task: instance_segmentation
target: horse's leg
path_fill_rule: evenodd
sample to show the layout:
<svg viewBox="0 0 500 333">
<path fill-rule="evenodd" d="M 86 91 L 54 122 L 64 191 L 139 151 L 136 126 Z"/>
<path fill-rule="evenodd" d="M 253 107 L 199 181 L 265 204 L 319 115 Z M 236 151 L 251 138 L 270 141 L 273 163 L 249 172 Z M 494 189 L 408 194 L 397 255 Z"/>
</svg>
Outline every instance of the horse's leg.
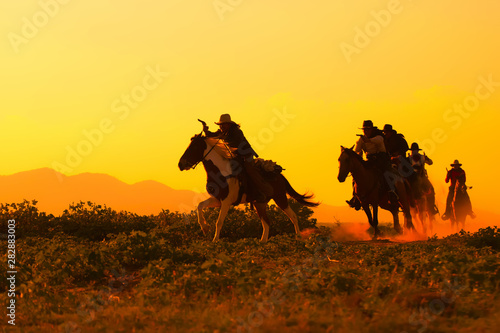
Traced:
<svg viewBox="0 0 500 333">
<path fill-rule="evenodd" d="M 203 213 L 203 209 L 210 207 L 219 207 L 221 204 L 219 200 L 213 197 L 211 197 L 199 203 L 197 207 L 198 217 L 198 222 L 202 230 L 204 235 L 206 236 L 209 227 L 204 217 Z"/>
<path fill-rule="evenodd" d="M 376 224 L 372 217 L 372 214 L 370 209 L 369 204 L 362 204 L 363 211 L 364 211 L 368 219 L 369 224 L 373 227 L 374 230 L 374 234 L 373 239 L 376 239 L 380 233 L 379 229 L 378 228 L 378 220 Z"/>
<path fill-rule="evenodd" d="M 399 218 L 399 210 L 396 206 L 396 209 L 393 209 L 390 211 L 393 217 L 393 220 L 394 228 L 398 234 L 402 234 L 403 232 L 403 230 L 400 225 Z"/>
<path fill-rule="evenodd" d="M 270 222 L 269 218 L 268 218 L 266 210 L 267 206 L 267 203 L 254 203 L 254 206 L 261 220 L 263 228 L 263 231 L 262 236 L 260 241 L 263 242 L 267 242 L 269 236 Z"/>
<path fill-rule="evenodd" d="M 417 221 L 417 219 L 424 230 L 424 227 L 423 218 L 421 210 L 420 201 L 416 199 L 416 203 L 415 207 L 410 207 L 410 211 L 412 218 L 413 221 Z M 397 207 L 398 209 L 399 212 L 399 207 L 402 207 L 401 204 Z"/>
<path fill-rule="evenodd" d="M 460 221 L 461 227 L 461 229 L 464 230 L 465 226 L 465 222 L 467 217 L 467 213 L 463 207 L 462 208 Z"/>
<path fill-rule="evenodd" d="M 285 195 L 284 200 L 276 200 L 279 198 L 275 198 L 274 200 L 280 209 L 282 209 L 285 214 L 289 217 L 293 224 L 295 229 L 296 234 L 298 235 L 300 234 L 300 230 L 298 222 L 298 219 L 295 213 L 288 204 L 288 202 Z"/>
<path fill-rule="evenodd" d="M 425 200 L 423 199 L 422 198 L 418 205 L 419 207 L 419 212 L 418 216 L 421 223 L 421 224 L 423 231 L 424 234 L 427 234 L 426 222 L 426 218 L 425 216 L 426 212 L 425 205 Z"/>
<path fill-rule="evenodd" d="M 397 186 L 397 190 L 399 197 L 399 204 L 401 207 L 403 211 L 405 223 L 405 228 L 409 230 L 413 230 L 416 231 L 412 222 L 412 218 L 410 210 L 410 203 L 408 194 L 406 191 L 406 187 L 403 182 L 399 182 L 395 185 Z"/>
<path fill-rule="evenodd" d="M 378 228 L 378 205 L 372 205 L 373 209 L 373 225 L 375 225 L 374 239 L 379 238 L 377 237 L 381 234 L 379 229 Z"/>
<path fill-rule="evenodd" d="M 228 212 L 231 205 L 229 201 L 227 199 L 223 201 L 222 201 L 220 210 L 218 218 L 216 224 L 216 230 L 215 235 L 213 239 L 213 243 L 214 242 L 218 241 L 223 224 L 225 218 Z"/>
<path fill-rule="evenodd" d="M 404 218 L 405 222 L 405 228 L 409 230 L 413 230 L 415 232 L 416 230 L 414 226 L 412 221 L 412 217 L 410 213 L 408 206 L 406 209 L 403 209 Z"/>
<path fill-rule="evenodd" d="M 428 211 L 428 218 L 429 224 L 429 228 L 431 232 L 431 236 L 432 235 L 433 229 L 433 225 L 435 221 L 435 218 L 433 214 L 431 213 L 433 212 Z"/>
</svg>

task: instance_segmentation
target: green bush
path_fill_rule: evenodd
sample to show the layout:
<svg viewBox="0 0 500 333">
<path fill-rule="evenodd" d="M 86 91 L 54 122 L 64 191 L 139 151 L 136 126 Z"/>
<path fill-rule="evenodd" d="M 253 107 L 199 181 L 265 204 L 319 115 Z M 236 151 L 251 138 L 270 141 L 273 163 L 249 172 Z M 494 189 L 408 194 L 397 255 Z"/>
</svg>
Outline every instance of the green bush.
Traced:
<svg viewBox="0 0 500 333">
<path fill-rule="evenodd" d="M 446 238 L 448 239 L 466 243 L 468 245 L 479 249 L 485 247 L 490 247 L 498 252 L 500 249 L 500 229 L 496 226 L 491 227 L 482 228 L 478 231 L 474 233 L 466 232 L 462 230 L 460 233 L 449 236 Z"/>
<path fill-rule="evenodd" d="M 16 238 L 21 238 L 25 236 L 50 235 L 57 231 L 57 222 L 53 215 L 48 215 L 44 212 L 40 212 L 36 206 L 37 202 L 36 200 L 31 201 L 25 200 L 20 203 L 8 203 L 0 204 L 0 233 L 7 233 L 7 228 L 8 220 L 14 219 L 16 222 Z"/>
</svg>

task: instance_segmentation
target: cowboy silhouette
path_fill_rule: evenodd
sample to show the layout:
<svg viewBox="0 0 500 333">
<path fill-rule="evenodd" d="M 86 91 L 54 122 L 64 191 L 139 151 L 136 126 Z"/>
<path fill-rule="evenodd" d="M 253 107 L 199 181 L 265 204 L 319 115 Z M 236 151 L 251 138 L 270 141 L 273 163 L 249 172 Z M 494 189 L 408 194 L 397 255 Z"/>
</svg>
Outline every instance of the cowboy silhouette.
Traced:
<svg viewBox="0 0 500 333">
<path fill-rule="evenodd" d="M 452 212 L 452 203 L 454 196 L 455 191 L 456 183 L 458 179 L 463 177 L 463 180 L 465 183 L 466 177 L 465 171 L 461 168 L 462 164 L 461 165 L 457 159 L 449 166 L 452 166 L 452 169 L 448 171 L 445 181 L 446 183 L 450 182 L 449 192 L 447 197 L 446 208 L 446 212 L 440 217 L 444 220 L 449 219 Z M 468 214 L 473 218 L 477 217 L 476 216 L 472 209 L 470 198 L 466 192 L 466 201 L 469 208 Z"/>
<path fill-rule="evenodd" d="M 384 137 L 384 143 L 386 150 L 390 157 L 398 158 L 399 157 L 405 157 L 406 153 L 409 149 L 408 144 L 404 136 L 393 129 L 392 125 L 386 124 L 383 129 Z"/>
<path fill-rule="evenodd" d="M 364 153 L 369 164 L 379 170 L 381 179 L 382 175 L 385 171 L 396 172 L 391 166 L 389 156 L 386 151 L 383 134 L 381 130 L 374 126 L 372 120 L 364 120 L 362 129 L 363 131 L 363 135 L 358 135 L 359 138 L 355 146 L 354 151 L 360 155 Z M 361 209 L 361 205 L 357 197 L 353 196 L 352 200 L 346 201 L 349 205 L 357 210 Z M 397 195 L 387 182 L 386 180 L 382 180 L 380 184 L 386 184 L 389 188 L 389 197 L 391 201 L 397 200 Z"/>
<path fill-rule="evenodd" d="M 267 197 L 272 196 L 273 192 L 272 186 L 265 182 L 261 174 L 254 165 L 254 157 L 258 157 L 258 155 L 253 149 L 245 137 L 240 127 L 240 125 L 231 120 L 231 116 L 228 114 L 221 114 L 219 122 L 214 123 L 220 126 L 216 132 L 211 132 L 205 123 L 203 129 L 207 137 L 216 137 L 224 141 L 227 146 L 235 149 L 236 159 L 240 161 L 251 180 L 251 188 L 257 202 L 265 202 Z"/>
<path fill-rule="evenodd" d="M 414 142 L 410 147 L 411 152 L 408 157 L 409 162 L 413 168 L 414 172 L 409 178 L 411 184 L 413 187 L 418 176 L 421 176 L 421 182 L 422 190 L 430 193 L 428 197 L 429 202 L 428 207 L 429 212 L 434 215 L 439 213 L 435 204 L 435 192 L 433 187 L 428 177 L 427 171 L 425 168 L 425 164 L 432 165 L 433 161 L 425 154 L 420 154 L 421 149 L 419 147 L 418 143 Z"/>
</svg>

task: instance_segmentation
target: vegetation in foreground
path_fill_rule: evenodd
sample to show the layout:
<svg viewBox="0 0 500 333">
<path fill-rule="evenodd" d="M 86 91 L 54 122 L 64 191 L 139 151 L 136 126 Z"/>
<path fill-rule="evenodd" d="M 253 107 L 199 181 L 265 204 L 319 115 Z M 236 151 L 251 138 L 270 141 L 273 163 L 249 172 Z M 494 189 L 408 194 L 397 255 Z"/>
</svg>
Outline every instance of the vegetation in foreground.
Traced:
<svg viewBox="0 0 500 333">
<path fill-rule="evenodd" d="M 335 234 L 342 226 L 316 228 L 309 209 L 293 205 L 299 216 L 301 229 L 314 228 L 304 240 L 296 238 L 290 221 L 273 206 L 269 211 L 274 223 L 269 243 L 258 242 L 261 232 L 260 222 L 250 210 L 232 210 L 225 223 L 221 241 L 214 244 L 202 235 L 194 214 L 182 214 L 166 211 L 154 216 L 140 216 L 82 202 L 73 205 L 59 218 L 39 212 L 34 201 L 0 205 L 1 230 L 7 230 L 6 220 L 16 218 L 17 299 L 16 328 L 26 332 L 129 332 L 133 331 L 194 332 L 308 332 L 493 332 L 500 326 L 498 289 L 500 280 L 500 230 L 495 226 L 472 234 L 463 232 L 443 239 L 431 238 L 427 241 L 404 243 L 378 242 L 335 242 Z M 213 226 L 217 210 L 208 210 L 207 221 Z M 7 287 L 2 284 L 1 303 L 7 305 Z M 2 269 L 0 278 L 6 282 L 7 272 Z M 7 319 L 3 315 L 2 326 L 7 331 Z M 7 241 L 1 240 L 0 246 L 7 250 Z"/>
</svg>

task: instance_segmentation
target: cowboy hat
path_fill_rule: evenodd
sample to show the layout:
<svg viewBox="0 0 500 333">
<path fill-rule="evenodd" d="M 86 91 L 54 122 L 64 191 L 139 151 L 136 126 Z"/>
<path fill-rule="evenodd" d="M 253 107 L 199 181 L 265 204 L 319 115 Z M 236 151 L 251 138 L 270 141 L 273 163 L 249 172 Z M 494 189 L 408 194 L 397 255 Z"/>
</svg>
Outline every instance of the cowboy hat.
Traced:
<svg viewBox="0 0 500 333">
<path fill-rule="evenodd" d="M 222 114 L 220 117 L 220 118 L 219 122 L 215 122 L 215 124 L 220 125 L 224 123 L 235 123 L 231 120 L 231 116 L 228 114 Z"/>
<path fill-rule="evenodd" d="M 373 126 L 373 122 L 370 120 L 365 120 L 363 123 L 363 127 L 359 129 L 364 129 L 377 128 Z"/>
<path fill-rule="evenodd" d="M 388 132 L 393 130 L 393 129 L 392 125 L 388 124 L 385 124 L 383 130 L 383 132 Z"/>
<path fill-rule="evenodd" d="M 419 151 L 423 149 L 420 149 L 418 143 L 415 142 L 411 144 L 411 146 L 410 150 L 417 150 Z"/>
<path fill-rule="evenodd" d="M 462 166 L 462 164 L 460 164 L 458 160 L 454 160 L 454 163 L 449 165 L 453 167 L 454 166 Z"/>
</svg>

